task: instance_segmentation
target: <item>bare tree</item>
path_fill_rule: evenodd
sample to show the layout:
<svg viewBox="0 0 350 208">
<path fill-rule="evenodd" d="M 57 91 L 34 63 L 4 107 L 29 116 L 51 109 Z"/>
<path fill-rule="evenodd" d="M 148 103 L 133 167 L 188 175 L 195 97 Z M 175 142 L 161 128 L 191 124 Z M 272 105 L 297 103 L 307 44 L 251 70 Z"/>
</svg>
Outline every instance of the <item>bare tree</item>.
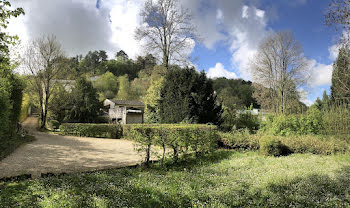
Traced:
<svg viewBox="0 0 350 208">
<path fill-rule="evenodd" d="M 269 91 L 265 93 L 259 93 L 259 96 L 265 96 L 265 99 L 270 99 L 269 106 L 273 105 L 273 109 L 277 112 L 286 113 L 286 110 L 290 101 L 297 98 L 297 87 L 306 83 L 309 77 L 307 60 L 304 58 L 302 48 L 294 38 L 291 32 L 287 31 L 275 33 L 267 37 L 260 45 L 257 53 L 251 63 L 251 71 L 254 81 L 263 86 L 258 89 L 267 89 Z"/>
<path fill-rule="evenodd" d="M 184 57 L 184 51 L 190 47 L 194 40 L 198 38 L 196 34 L 196 29 L 192 23 L 192 17 L 189 13 L 189 11 L 181 7 L 178 0 L 147 0 L 140 14 L 143 22 L 142 26 L 138 27 L 136 30 L 136 39 L 145 41 L 145 49 L 156 54 L 162 54 L 162 63 L 168 69 L 170 61 L 182 61 L 189 57 Z"/>
<path fill-rule="evenodd" d="M 28 80 L 32 83 L 31 84 L 38 96 L 40 108 L 40 112 L 41 122 L 40 127 L 45 129 L 46 123 L 47 115 L 49 104 L 49 100 L 53 90 L 56 82 L 54 80 L 60 71 L 62 61 L 64 57 L 64 53 L 60 45 L 57 41 L 55 36 L 51 35 L 52 36 L 45 36 L 38 39 L 32 41 L 27 47 L 24 56 L 23 61 L 25 69 L 32 77 Z"/>
<path fill-rule="evenodd" d="M 341 39 L 341 43 L 347 44 L 350 40 L 350 0 L 333 0 L 329 5 L 328 11 L 327 12 L 325 16 L 325 21 L 326 25 L 330 26 L 334 26 L 336 30 L 343 30 Z"/>
</svg>

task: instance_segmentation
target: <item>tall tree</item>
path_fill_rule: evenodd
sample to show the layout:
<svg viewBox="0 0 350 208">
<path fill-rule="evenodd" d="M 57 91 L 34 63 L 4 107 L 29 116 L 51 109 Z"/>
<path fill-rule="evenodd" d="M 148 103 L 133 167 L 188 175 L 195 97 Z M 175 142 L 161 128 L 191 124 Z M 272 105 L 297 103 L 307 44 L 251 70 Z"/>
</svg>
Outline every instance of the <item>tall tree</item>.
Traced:
<svg viewBox="0 0 350 208">
<path fill-rule="evenodd" d="M 38 39 L 32 41 L 28 46 L 25 53 L 24 59 L 24 63 L 27 71 L 34 79 L 28 79 L 31 83 L 35 90 L 38 96 L 40 108 L 40 112 L 41 122 L 40 127 L 45 129 L 50 97 L 56 83 L 55 79 L 62 69 L 62 61 L 64 57 L 64 53 L 60 45 L 57 41 L 55 36 L 51 35 L 52 36 L 45 36 Z"/>
<path fill-rule="evenodd" d="M 9 53 L 9 46 L 17 44 L 18 37 L 9 35 L 8 33 L 4 32 L 7 27 L 9 23 L 9 19 L 24 14 L 23 8 L 12 9 L 9 1 L 5 0 L 0 0 L 0 141 L 3 145 L 6 145 L 6 140 L 11 139 L 8 133 L 12 134 L 15 129 L 13 125 L 17 123 L 19 114 L 21 109 L 23 85 L 19 77 L 14 74 L 13 70 L 14 66 L 11 66 L 10 62 Z M 1 147 L 0 151 L 2 151 Z"/>
<path fill-rule="evenodd" d="M 128 60 L 129 58 L 127 54 L 122 50 L 121 50 L 117 52 L 116 55 L 116 59 L 119 61 L 123 61 L 124 62 Z"/>
<path fill-rule="evenodd" d="M 322 109 L 325 110 L 329 110 L 330 102 L 329 95 L 328 97 L 327 93 L 325 89 L 323 92 L 321 103 L 322 101 Z"/>
<path fill-rule="evenodd" d="M 337 30 L 345 30 L 342 34 L 342 42 L 347 44 L 350 40 L 350 32 L 349 34 L 350 28 L 350 19 L 349 21 L 350 13 L 350 0 L 333 0 L 329 5 L 328 11 L 327 12 L 325 16 L 325 21 L 328 26 L 335 26 L 336 31 Z"/>
<path fill-rule="evenodd" d="M 349 48 L 345 47 L 344 47 L 339 50 L 339 52 L 338 56 L 333 66 L 332 78 L 331 91 L 331 97 L 333 101 L 340 102 L 344 102 L 349 103 L 350 101 L 350 52 Z"/>
<path fill-rule="evenodd" d="M 105 73 L 107 69 L 106 64 L 108 56 L 107 55 L 106 51 L 102 50 L 98 50 L 100 51 L 89 51 L 87 55 L 85 57 L 80 63 L 79 70 L 84 73 L 90 73 L 93 75 Z"/>
<path fill-rule="evenodd" d="M 102 75 L 94 82 L 94 86 L 97 90 L 99 94 L 100 100 L 109 99 L 114 98 L 118 92 L 118 78 L 115 76 L 110 72 L 106 72 L 106 73 Z"/>
<path fill-rule="evenodd" d="M 118 77 L 119 87 L 119 89 L 116 97 L 117 99 L 126 100 L 130 100 L 134 98 L 133 93 L 131 89 L 130 82 L 128 76 L 129 75 L 125 75 Z"/>
<path fill-rule="evenodd" d="M 142 26 L 137 28 L 136 33 L 136 38 L 139 40 L 145 40 L 145 47 L 147 51 L 153 52 L 156 54 L 162 54 L 162 62 L 164 67 L 168 69 L 169 68 L 169 64 L 172 60 L 177 61 L 185 61 L 181 60 L 184 56 L 183 51 L 187 49 L 192 42 L 197 37 L 196 33 L 196 29 L 191 22 L 192 18 L 188 11 L 182 8 L 178 0 L 147 0 L 140 14 L 143 22 Z"/>
<path fill-rule="evenodd" d="M 78 78 L 72 91 L 71 96 L 71 102 L 69 116 L 68 116 L 71 121 L 86 123 L 91 123 L 95 121 L 99 111 L 101 104 L 98 100 L 98 97 L 96 89 L 93 86 L 91 82 L 82 77 Z"/>
<path fill-rule="evenodd" d="M 307 62 L 303 55 L 302 49 L 298 42 L 294 38 L 291 32 L 287 31 L 272 34 L 262 41 L 251 65 L 251 72 L 254 80 L 258 83 L 270 90 L 266 99 L 272 99 L 272 102 L 277 104 L 276 110 L 282 113 L 286 113 L 287 106 L 292 97 L 297 97 L 296 87 L 306 83 L 308 76 L 308 71 Z"/>
<path fill-rule="evenodd" d="M 207 78 L 204 72 L 198 73 L 194 68 L 184 68 L 186 69 L 173 68 L 168 71 L 165 77 L 164 85 L 160 93 L 160 99 L 159 103 L 161 122 L 164 123 L 178 123 L 184 121 L 189 121 L 197 123 L 213 123 L 217 124 L 220 123 L 221 115 L 222 111 L 221 106 L 216 103 L 216 96 L 213 89 L 212 81 Z"/>
</svg>

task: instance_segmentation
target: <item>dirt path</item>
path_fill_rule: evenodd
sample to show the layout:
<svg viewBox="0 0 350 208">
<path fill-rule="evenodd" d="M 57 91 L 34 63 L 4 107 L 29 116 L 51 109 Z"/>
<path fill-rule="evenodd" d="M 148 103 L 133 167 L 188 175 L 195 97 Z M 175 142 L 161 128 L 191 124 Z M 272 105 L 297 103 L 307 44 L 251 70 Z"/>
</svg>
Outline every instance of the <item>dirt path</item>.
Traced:
<svg viewBox="0 0 350 208">
<path fill-rule="evenodd" d="M 29 117 L 23 124 L 37 140 L 31 143 L 22 146 L 6 158 L 0 161 L 0 178 L 16 176 L 23 174 L 31 174 L 34 179 L 42 174 L 49 173 L 65 173 L 97 170 L 120 167 L 138 164 L 142 161 L 141 156 L 136 153 L 132 142 L 127 140 L 105 139 L 78 137 L 55 135 L 36 131 L 35 128 L 37 124 L 37 117 Z"/>
</svg>

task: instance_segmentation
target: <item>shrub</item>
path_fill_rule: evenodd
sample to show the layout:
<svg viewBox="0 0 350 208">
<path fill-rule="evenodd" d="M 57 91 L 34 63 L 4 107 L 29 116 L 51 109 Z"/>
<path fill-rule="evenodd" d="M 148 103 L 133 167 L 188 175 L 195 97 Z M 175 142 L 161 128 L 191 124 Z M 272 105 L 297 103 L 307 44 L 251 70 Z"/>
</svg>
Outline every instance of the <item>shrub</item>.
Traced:
<svg viewBox="0 0 350 208">
<path fill-rule="evenodd" d="M 248 112 L 240 113 L 237 118 L 236 123 L 236 129 L 248 129 L 251 133 L 256 132 L 259 128 L 260 124 L 259 121 L 258 116 L 251 114 L 251 113 L 249 110 Z"/>
<path fill-rule="evenodd" d="M 326 155 L 341 153 L 349 153 L 349 144 L 347 141 L 339 139 L 335 137 L 329 136 L 325 137 L 312 135 L 308 135 L 304 136 L 293 136 L 285 137 L 281 138 L 282 143 L 289 147 L 294 153 L 308 153 Z"/>
<path fill-rule="evenodd" d="M 274 135 L 286 136 L 293 135 L 320 134 L 324 128 L 322 114 L 317 108 L 312 108 L 304 115 L 289 115 L 269 116 L 264 124 L 262 129 L 267 133 L 270 133 Z"/>
<path fill-rule="evenodd" d="M 59 121 L 55 120 L 50 120 L 50 127 L 53 129 L 59 129 L 60 124 Z"/>
<path fill-rule="evenodd" d="M 107 138 L 121 138 L 122 134 L 121 127 L 119 124 L 99 124 L 79 123 L 65 123 L 59 126 L 60 130 L 60 131 L 63 135 L 84 136 L 88 137 Z"/>
<path fill-rule="evenodd" d="M 237 131 L 226 133 L 220 133 L 220 141 L 223 147 L 233 149 L 255 150 L 259 150 L 259 136 L 254 134 L 250 134 L 249 130 L 246 130 L 242 131 Z"/>
<path fill-rule="evenodd" d="M 194 152 L 198 155 L 198 154 L 210 152 L 215 149 L 218 138 L 216 127 L 217 126 L 194 124 L 136 124 L 132 125 L 123 125 L 123 134 L 124 138 L 132 139 L 133 140 L 140 144 L 139 151 L 145 151 L 146 155 L 146 165 L 149 160 L 151 150 L 151 146 L 159 146 L 163 147 L 162 161 L 164 160 L 164 156 L 167 148 L 170 148 L 173 152 L 173 158 L 175 162 L 176 162 L 180 153 L 185 153 L 189 151 Z"/>
<path fill-rule="evenodd" d="M 260 150 L 262 154 L 269 156 L 281 156 L 290 154 L 290 151 L 286 145 L 282 144 L 282 142 L 278 139 L 274 137 L 262 137 L 260 140 L 259 145 L 260 143 Z"/>
</svg>

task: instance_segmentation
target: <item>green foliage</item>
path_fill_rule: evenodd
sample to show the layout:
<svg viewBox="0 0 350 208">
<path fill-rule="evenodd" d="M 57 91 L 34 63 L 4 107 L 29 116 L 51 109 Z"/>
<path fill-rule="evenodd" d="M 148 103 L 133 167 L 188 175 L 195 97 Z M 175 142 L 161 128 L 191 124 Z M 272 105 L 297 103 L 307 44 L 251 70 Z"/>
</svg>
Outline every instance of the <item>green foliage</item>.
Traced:
<svg viewBox="0 0 350 208">
<path fill-rule="evenodd" d="M 129 75 L 125 75 L 118 77 L 119 87 L 119 88 L 116 98 L 122 100 L 133 100 L 133 93 L 131 88 L 130 83 L 128 76 Z"/>
<path fill-rule="evenodd" d="M 100 76 L 93 84 L 94 86 L 97 90 L 100 96 L 100 100 L 110 99 L 114 98 L 117 94 L 118 90 L 118 78 L 115 76 L 110 72 L 106 72 L 106 73 Z"/>
<path fill-rule="evenodd" d="M 68 117 L 69 120 L 77 122 L 85 123 L 89 123 L 94 122 L 94 120 L 98 115 L 101 105 L 101 104 L 98 99 L 98 95 L 97 94 L 96 89 L 94 89 L 91 82 L 86 80 L 85 78 L 80 78 L 76 80 L 75 86 L 72 91 L 71 96 L 71 103 L 69 112 Z"/>
<path fill-rule="evenodd" d="M 196 154 L 212 152 L 215 148 L 218 138 L 215 126 L 194 124 L 142 124 L 138 125 L 132 124 L 134 125 L 123 125 L 123 136 L 126 138 L 131 139 L 135 141 L 140 145 L 138 148 L 139 151 L 145 151 L 146 155 L 146 164 L 148 163 L 150 158 L 150 154 L 152 146 L 158 146 L 163 147 L 163 156 L 162 160 L 164 160 L 164 156 L 168 147 L 173 151 L 173 158 L 175 162 L 176 162 L 180 153 L 195 152 Z"/>
<path fill-rule="evenodd" d="M 324 129 L 322 113 L 318 108 L 314 107 L 308 110 L 307 114 L 297 115 L 288 115 L 269 116 L 266 121 L 263 125 L 263 130 L 268 133 L 272 133 L 274 135 L 288 136 L 289 135 L 298 135 L 317 134 L 321 134 L 323 129 Z"/>
<path fill-rule="evenodd" d="M 59 121 L 55 120 L 50 120 L 50 127 L 55 130 L 58 129 L 59 129 L 60 123 Z"/>
<path fill-rule="evenodd" d="M 106 52 L 102 50 L 98 51 L 89 51 L 87 55 L 85 57 L 79 64 L 79 69 L 78 69 L 80 73 L 88 73 L 92 75 L 101 74 L 106 72 L 107 70 L 107 59 L 108 57 Z"/>
<path fill-rule="evenodd" d="M 117 124 L 98 124 L 78 123 L 62 123 L 59 128 L 61 133 L 64 135 L 80 136 L 85 137 L 109 138 L 121 138 L 121 126 Z"/>
<path fill-rule="evenodd" d="M 54 90 L 53 90 L 50 102 L 51 103 L 49 107 L 50 119 L 56 120 L 60 123 L 61 123 L 69 119 L 69 116 L 71 108 L 73 102 L 73 98 L 71 93 L 67 92 L 64 86 L 60 84 L 57 84 Z"/>
<path fill-rule="evenodd" d="M 164 85 L 165 81 L 164 77 L 166 73 L 166 69 L 164 67 L 160 66 L 155 66 L 150 78 L 150 85 L 145 96 L 144 97 L 144 102 L 146 107 L 145 110 L 145 122 L 148 123 L 160 123 L 161 118 L 160 117 L 160 112 L 159 103 L 161 99 L 161 91 Z"/>
<path fill-rule="evenodd" d="M 257 103 L 257 101 L 252 97 L 254 89 L 252 85 L 252 82 L 239 79 L 218 78 L 213 80 L 213 86 L 218 95 L 218 98 L 222 101 L 224 106 L 228 107 L 229 106 L 235 106 L 236 109 L 242 109 L 249 108 L 252 104 L 255 109 L 260 107 Z"/>
<path fill-rule="evenodd" d="M 27 118 L 29 111 L 29 110 L 31 106 L 31 102 L 30 98 L 28 94 L 24 94 L 23 97 L 21 109 L 19 121 L 22 122 Z"/>
<path fill-rule="evenodd" d="M 259 142 L 260 150 L 261 153 L 267 156 L 276 156 L 274 157 L 286 155 L 290 154 L 290 151 L 287 146 L 286 146 L 278 139 L 273 137 L 267 136 L 263 137 L 262 137 Z"/>
<path fill-rule="evenodd" d="M 331 97 L 333 101 L 333 102 L 340 103 L 344 102 L 349 103 L 350 97 L 350 65 L 350 52 L 349 48 L 344 47 L 339 50 L 339 52 L 338 56 L 333 66 L 332 76 L 331 93 Z"/>
<path fill-rule="evenodd" d="M 219 124 L 221 121 L 222 107 L 217 104 L 216 97 L 214 93 L 212 81 L 208 80 L 204 72 L 198 73 L 192 68 L 186 68 L 182 69 L 178 68 L 173 68 L 168 71 L 165 78 L 164 86 L 161 91 L 161 97 L 159 105 L 160 109 L 161 123 L 179 123 L 186 119 L 191 120 L 197 123 L 210 123 Z"/>
<path fill-rule="evenodd" d="M 252 150 L 258 150 L 259 148 L 259 140 L 260 136 L 259 135 L 251 134 L 248 129 L 241 131 L 236 131 L 224 133 L 222 132 L 218 135 L 220 135 L 220 141 L 222 146 L 226 148 L 233 149 Z"/>
<path fill-rule="evenodd" d="M 335 136 L 323 136 L 307 135 L 302 136 L 295 136 L 281 137 L 279 138 L 285 146 L 286 145 L 293 153 L 309 153 L 322 155 L 341 154 L 348 154 L 350 151 L 350 145 L 348 141 L 339 138 Z"/>
<path fill-rule="evenodd" d="M 142 68 L 142 65 L 135 63 L 131 60 L 130 59 L 126 61 L 119 61 L 112 59 L 107 62 L 107 71 L 111 72 L 117 77 L 123 76 L 124 75 L 128 75 L 128 77 L 131 81 L 132 80 L 137 77 L 138 73 Z"/>
</svg>

